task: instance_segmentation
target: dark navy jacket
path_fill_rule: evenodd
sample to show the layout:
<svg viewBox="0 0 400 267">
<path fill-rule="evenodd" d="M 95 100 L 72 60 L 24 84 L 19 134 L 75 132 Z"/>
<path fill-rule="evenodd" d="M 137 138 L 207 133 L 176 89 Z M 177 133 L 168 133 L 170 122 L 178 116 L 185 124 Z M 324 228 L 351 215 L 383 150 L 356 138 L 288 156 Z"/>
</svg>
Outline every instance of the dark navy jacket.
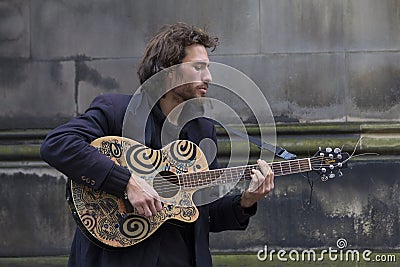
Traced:
<svg viewBox="0 0 400 267">
<path fill-rule="evenodd" d="M 95 139 L 104 136 L 121 136 L 123 120 L 131 96 L 115 94 L 97 96 L 86 112 L 67 123 L 58 127 L 48 134 L 41 147 L 41 155 L 44 160 L 73 180 L 118 196 L 122 196 L 130 176 L 129 171 L 117 165 L 89 144 Z M 158 255 L 163 248 L 162 239 L 166 237 L 170 238 L 170 245 L 174 245 L 174 239 L 164 233 L 165 229 L 161 227 L 150 237 L 134 246 L 111 251 L 103 249 L 95 245 L 90 241 L 77 228 L 71 250 L 69 266 L 85 266 L 128 267 L 157 266 Z M 200 216 L 194 224 L 194 242 L 196 266 L 212 266 L 211 257 L 209 249 L 209 232 L 217 232 L 227 230 L 238 230 L 247 228 L 249 217 L 255 213 L 256 205 L 249 209 L 243 210 L 239 205 L 240 196 L 226 196 L 210 204 L 199 207 Z M 196 119 L 198 120 L 187 133 L 187 139 L 197 144 L 204 138 L 211 138 L 216 142 L 215 126 L 207 119 Z M 216 160 L 209 168 L 216 168 Z"/>
</svg>

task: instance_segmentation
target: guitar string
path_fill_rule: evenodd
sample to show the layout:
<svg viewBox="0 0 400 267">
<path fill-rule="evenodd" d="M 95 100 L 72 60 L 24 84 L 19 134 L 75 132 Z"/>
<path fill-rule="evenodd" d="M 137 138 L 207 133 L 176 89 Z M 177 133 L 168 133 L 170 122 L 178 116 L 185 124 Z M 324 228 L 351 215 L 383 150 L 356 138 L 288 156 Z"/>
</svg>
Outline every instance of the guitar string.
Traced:
<svg viewBox="0 0 400 267">
<path fill-rule="evenodd" d="M 217 173 L 218 175 L 222 173 L 233 171 L 236 169 L 246 169 L 257 168 L 259 164 L 255 164 L 253 165 L 239 166 L 235 167 L 218 169 L 202 171 L 202 172 L 189 173 L 177 174 L 163 176 L 163 178 L 184 177 L 184 176 L 197 175 L 203 175 L 201 174 L 207 175 L 209 172 L 212 176 L 212 174 Z M 291 164 L 286 164 L 286 162 L 281 162 L 288 166 L 283 166 L 282 164 L 278 164 L 281 165 L 279 167 L 275 166 L 269 166 L 273 169 L 277 169 L 278 170 L 274 170 L 275 174 L 280 173 L 276 171 L 282 170 L 281 171 L 281 173 L 284 174 L 288 172 L 302 171 L 302 169 L 309 170 L 313 170 L 309 168 L 309 167 L 308 160 L 306 163 L 302 162 L 302 163 L 295 164 L 295 166 L 291 166 Z M 316 161 L 312 161 L 311 163 L 314 164 L 318 164 L 318 167 L 328 167 L 332 164 L 324 164 L 320 162 L 320 160 Z M 315 167 L 314 170 L 317 170 Z M 273 164 L 277 164 L 279 163 L 275 163 Z"/>
<path fill-rule="evenodd" d="M 176 188 L 181 186 L 191 188 L 191 187 L 209 185 L 210 183 L 217 184 L 222 184 L 228 182 L 234 182 L 240 179 L 240 177 L 245 176 L 245 178 L 248 178 L 249 174 L 245 173 L 250 171 L 251 167 L 255 167 L 258 165 L 251 165 L 247 166 L 234 167 L 236 169 L 240 169 L 240 173 L 233 173 L 229 168 L 227 173 L 225 169 L 221 169 L 206 171 L 204 172 L 179 174 L 167 176 L 163 176 L 162 178 L 176 178 L 182 183 L 178 184 L 174 184 L 168 181 L 170 183 L 159 188 L 161 189 Z M 309 171 L 313 170 L 308 167 L 310 166 L 304 164 L 301 166 L 302 163 L 300 163 L 295 165 L 296 169 L 289 166 L 289 168 L 282 168 L 280 172 L 278 170 L 274 170 L 276 176 L 282 175 L 286 173 L 295 173 Z M 319 164 L 320 167 L 328 167 L 331 165 L 323 164 Z M 200 176 L 200 179 L 194 180 L 191 176 Z M 222 180 L 221 176 L 227 174 L 233 176 L 235 177 L 231 177 L 225 176 Z M 221 182 L 217 182 L 221 180 Z M 181 177 L 181 179 L 178 178 Z"/>
<path fill-rule="evenodd" d="M 161 177 L 166 179 L 171 178 L 175 178 L 174 180 L 181 181 L 181 185 L 185 186 L 189 186 L 194 183 L 194 185 L 202 185 L 209 184 L 210 180 L 214 180 L 219 178 L 223 175 L 234 175 L 235 177 L 240 176 L 244 176 L 245 172 L 249 172 L 252 166 L 247 167 L 237 168 L 241 172 L 237 173 L 238 170 L 229 170 L 230 171 L 222 170 L 214 170 L 202 172 L 194 173 L 188 173 L 165 176 Z M 311 171 L 308 164 L 303 164 L 298 166 L 293 166 L 296 168 L 291 168 L 283 167 L 282 169 L 278 167 L 277 169 L 273 168 L 275 175 L 278 176 L 288 173 L 296 173 L 300 172 Z M 224 177 L 227 182 L 237 180 L 226 179 L 227 176 Z M 323 164 L 319 164 L 320 167 L 324 167 Z M 325 166 L 329 168 L 329 164 Z M 200 177 L 197 180 L 196 177 Z M 177 184 L 172 186 L 178 186 Z M 236 171 L 236 173 L 232 172 Z"/>
<path fill-rule="evenodd" d="M 223 168 L 198 172 L 192 173 L 175 174 L 167 176 L 163 176 L 163 178 L 170 178 L 188 175 L 198 175 L 202 173 L 205 174 L 209 173 L 218 172 L 222 173 L 226 171 L 232 171 L 230 170 L 240 169 L 257 168 L 259 164 L 252 164 L 254 165 L 239 166 L 228 168 Z M 286 170 L 281 172 L 283 173 L 287 171 L 292 172 L 292 169 L 295 169 L 299 167 L 295 165 L 297 165 L 302 164 L 304 168 L 306 166 L 308 170 L 309 168 L 308 159 L 302 159 L 293 166 L 292 165 L 289 161 L 271 163 L 269 164 L 272 169 L 274 168 L 278 168 L 284 170 Z M 320 162 L 323 160 L 311 159 L 311 164 L 318 164 L 318 166 L 327 167 L 331 166 L 329 165 L 331 164 L 324 164 Z M 273 166 L 275 165 L 280 165 L 279 167 Z M 308 161 L 306 162 L 301 162 L 300 164 L 300 161 Z M 299 171 L 301 171 L 300 168 Z M 286 165 L 288 166 L 283 166 Z"/>
<path fill-rule="evenodd" d="M 196 189 L 193 187 L 204 187 L 213 186 L 226 183 L 238 182 L 239 180 L 249 178 L 249 173 L 245 172 L 250 172 L 251 168 L 259 166 L 255 163 L 254 165 L 242 166 L 224 169 L 218 169 L 195 173 L 188 173 L 165 176 L 161 178 L 178 178 L 180 184 L 174 184 L 168 181 L 166 181 L 170 184 L 160 186 L 157 188 L 159 193 L 163 193 L 174 192 L 182 187 L 186 189 Z M 297 162 L 292 168 L 288 162 L 281 162 L 272 163 L 269 165 L 276 164 L 282 165 L 282 163 L 289 166 L 279 167 L 277 168 L 281 169 L 280 173 L 274 170 L 276 177 L 285 174 L 296 173 L 308 171 L 311 171 L 310 167 L 308 163 L 308 159 L 293 160 Z M 313 163 L 318 162 L 319 169 L 325 167 L 329 168 L 332 164 L 322 164 L 320 160 L 315 159 L 317 158 L 313 158 L 309 160 Z M 210 176 L 208 177 L 201 177 L 200 179 L 194 180 L 189 176 L 203 176 Z M 232 171 L 234 169 L 241 169 L 242 172 L 233 174 Z M 228 173 L 231 177 L 224 176 L 226 177 L 221 178 L 222 175 L 226 174 L 226 170 L 229 170 Z M 307 161 L 307 164 L 301 162 L 299 161 Z M 180 177 L 183 179 L 179 180 L 179 178 Z M 187 180 L 192 179 L 189 181 Z"/>
<path fill-rule="evenodd" d="M 212 179 L 216 179 L 222 175 L 227 173 L 230 174 L 234 171 L 240 170 L 241 172 L 246 171 L 254 167 L 256 167 L 259 165 L 249 165 L 247 166 L 242 166 L 230 168 L 222 169 L 209 170 L 202 172 L 191 173 L 175 174 L 166 176 L 162 176 L 162 178 L 179 178 L 177 180 L 181 181 L 186 184 L 189 185 L 191 181 L 204 181 L 203 179 L 206 178 L 209 180 Z M 277 167 L 271 166 L 276 175 L 282 175 L 288 172 L 291 173 L 308 171 L 310 170 L 309 165 L 307 160 L 308 163 L 300 162 L 294 166 L 285 166 Z M 193 180 L 196 178 L 191 176 L 203 176 L 199 178 L 201 179 Z M 239 175 L 236 172 L 235 175 Z M 243 176 L 243 173 L 239 174 Z"/>
</svg>

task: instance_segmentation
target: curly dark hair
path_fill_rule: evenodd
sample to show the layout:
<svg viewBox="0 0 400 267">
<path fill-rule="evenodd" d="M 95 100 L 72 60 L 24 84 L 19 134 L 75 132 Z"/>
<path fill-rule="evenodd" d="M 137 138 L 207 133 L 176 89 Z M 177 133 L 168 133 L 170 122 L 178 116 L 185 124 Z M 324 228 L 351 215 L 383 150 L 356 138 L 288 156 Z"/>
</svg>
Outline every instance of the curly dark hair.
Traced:
<svg viewBox="0 0 400 267">
<path fill-rule="evenodd" d="M 194 26 L 191 26 L 183 22 L 179 22 L 171 25 L 164 25 L 154 37 L 147 44 L 144 55 L 139 65 L 138 71 L 137 73 L 142 84 L 153 75 L 165 68 L 182 63 L 182 61 L 185 56 L 185 47 L 195 44 L 200 44 L 207 48 L 211 48 L 212 53 L 219 44 L 218 38 L 210 35 L 204 30 Z"/>
</svg>

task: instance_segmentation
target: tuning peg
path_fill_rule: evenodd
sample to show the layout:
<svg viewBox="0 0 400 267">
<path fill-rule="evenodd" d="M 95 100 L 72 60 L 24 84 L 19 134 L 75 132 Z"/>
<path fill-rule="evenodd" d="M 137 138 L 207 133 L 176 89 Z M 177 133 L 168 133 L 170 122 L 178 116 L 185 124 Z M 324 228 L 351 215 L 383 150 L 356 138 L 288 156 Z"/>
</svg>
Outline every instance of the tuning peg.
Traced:
<svg viewBox="0 0 400 267">
<path fill-rule="evenodd" d="M 339 154 L 341 151 L 341 149 L 339 148 L 335 148 L 334 151 L 334 153 Z"/>
<path fill-rule="evenodd" d="M 321 171 L 322 173 L 326 173 L 327 169 L 326 171 L 326 168 L 321 168 Z"/>
<path fill-rule="evenodd" d="M 337 156 L 337 160 L 338 158 L 339 160 L 343 158 L 341 154 L 338 154 Z"/>
<path fill-rule="evenodd" d="M 319 155 L 323 157 L 325 155 L 322 151 Z"/>
<path fill-rule="evenodd" d="M 330 159 L 333 159 L 334 158 L 333 154 L 330 154 L 328 155 Z"/>
<path fill-rule="evenodd" d="M 326 175 L 322 175 L 321 178 L 322 181 L 324 182 L 328 180 L 328 177 Z"/>
<path fill-rule="evenodd" d="M 337 164 L 339 168 L 342 168 L 343 164 L 340 162 Z"/>
<path fill-rule="evenodd" d="M 331 153 L 332 152 L 332 148 L 328 147 L 327 146 L 326 151 L 327 153 Z"/>
<path fill-rule="evenodd" d="M 336 175 L 334 173 L 330 173 L 329 175 L 329 179 L 331 179 L 335 178 Z"/>
<path fill-rule="evenodd" d="M 339 177 L 343 176 L 343 174 L 341 170 L 338 171 L 338 175 Z"/>
<path fill-rule="evenodd" d="M 329 165 L 329 168 L 332 170 L 335 168 L 334 165 L 330 164 L 332 165 Z"/>
</svg>

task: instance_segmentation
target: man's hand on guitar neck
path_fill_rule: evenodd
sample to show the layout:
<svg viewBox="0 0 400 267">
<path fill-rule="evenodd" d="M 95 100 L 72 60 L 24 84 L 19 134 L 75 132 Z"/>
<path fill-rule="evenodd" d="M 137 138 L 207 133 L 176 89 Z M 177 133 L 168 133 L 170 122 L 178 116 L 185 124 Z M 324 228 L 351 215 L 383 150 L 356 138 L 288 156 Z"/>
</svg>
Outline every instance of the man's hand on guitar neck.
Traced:
<svg viewBox="0 0 400 267">
<path fill-rule="evenodd" d="M 157 192 L 143 179 L 137 178 L 132 175 L 129 180 L 128 184 L 126 188 L 126 192 L 128 199 L 133 207 L 137 210 L 139 214 L 144 215 L 148 217 L 155 215 L 162 210 L 162 206 Z"/>
<path fill-rule="evenodd" d="M 240 203 L 243 208 L 247 208 L 252 206 L 259 200 L 265 197 L 270 192 L 274 189 L 274 174 L 268 164 L 263 160 L 257 160 L 259 170 L 254 169 L 252 170 L 253 174 L 250 175 L 252 179 L 249 185 L 248 189 L 243 192 Z"/>
</svg>

